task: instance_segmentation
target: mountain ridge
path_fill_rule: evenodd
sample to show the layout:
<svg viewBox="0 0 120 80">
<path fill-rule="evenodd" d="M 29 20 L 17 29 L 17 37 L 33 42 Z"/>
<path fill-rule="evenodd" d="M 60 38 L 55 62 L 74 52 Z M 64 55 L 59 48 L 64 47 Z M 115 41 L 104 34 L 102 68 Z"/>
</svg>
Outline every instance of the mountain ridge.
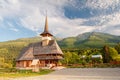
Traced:
<svg viewBox="0 0 120 80">
<path fill-rule="evenodd" d="M 98 47 L 96 48 L 101 47 L 105 46 L 103 45 L 108 45 L 112 46 L 120 42 L 120 37 L 118 36 L 113 35 L 105 33 L 97 32 L 86 32 L 88 33 L 79 34 L 79 35 L 75 37 L 70 37 L 63 39 L 59 45 L 61 45 L 65 47 L 71 46 L 74 47 L 72 46 L 77 47 L 90 47 L 91 48 L 92 47 L 94 48 Z M 69 42 L 70 44 L 70 42 L 74 44 L 72 45 L 68 45 Z M 72 41 L 73 39 L 75 41 Z M 72 40 L 70 39 L 72 38 Z"/>
<path fill-rule="evenodd" d="M 60 46 L 60 47 L 65 48 L 99 48 L 105 46 L 103 45 L 108 45 L 113 46 L 118 43 L 120 42 L 120 36 L 117 36 L 105 33 L 97 32 L 85 32 L 87 33 L 80 34 L 75 37 L 69 37 L 61 39 L 62 38 L 55 38 Z M 36 42 L 41 41 L 41 37 L 33 37 L 29 38 L 22 38 L 14 40 L 12 40 L 4 42 L 0 42 L 1 43 L 5 44 L 3 43 L 16 42 L 22 42 L 26 43 L 30 44 L 28 43 L 32 43 Z"/>
</svg>

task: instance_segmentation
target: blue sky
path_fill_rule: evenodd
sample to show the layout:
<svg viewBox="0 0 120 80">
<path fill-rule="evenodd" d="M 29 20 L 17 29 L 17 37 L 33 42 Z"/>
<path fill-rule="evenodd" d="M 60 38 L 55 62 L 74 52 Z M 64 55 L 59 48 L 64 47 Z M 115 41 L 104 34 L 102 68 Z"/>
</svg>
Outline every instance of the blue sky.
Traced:
<svg viewBox="0 0 120 80">
<path fill-rule="evenodd" d="M 38 36 L 43 30 L 45 22 L 46 11 L 47 9 L 48 19 L 49 31 L 55 36 L 59 37 L 63 37 L 76 36 L 79 34 L 81 34 L 87 32 L 91 32 L 95 31 L 98 32 L 102 32 L 120 36 L 120 0 L 0 0 L 0 37 L 0 42 L 4 41 L 13 40 L 20 38 L 22 38 Z"/>
</svg>

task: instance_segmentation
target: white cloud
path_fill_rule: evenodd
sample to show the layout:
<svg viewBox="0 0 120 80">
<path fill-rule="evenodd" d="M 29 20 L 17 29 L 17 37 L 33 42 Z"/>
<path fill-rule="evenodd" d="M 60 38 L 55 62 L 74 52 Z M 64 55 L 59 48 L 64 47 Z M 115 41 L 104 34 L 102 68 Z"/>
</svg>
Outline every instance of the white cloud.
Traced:
<svg viewBox="0 0 120 80">
<path fill-rule="evenodd" d="M 19 31 L 12 23 L 8 22 L 7 21 L 7 26 L 8 24 L 7 29 L 17 32 Z"/>
<path fill-rule="evenodd" d="M 93 25 L 96 26 L 96 30 L 102 32 L 112 33 L 112 34 L 115 34 L 111 31 L 116 30 L 116 27 L 115 27 L 116 25 L 120 25 L 120 12 L 117 12 L 109 15 L 102 15 L 102 16 L 97 16 L 97 17 L 92 18 L 90 20 L 88 20 L 88 23 L 90 21 L 98 22 L 96 24 Z M 114 32 L 118 34 L 120 33 Z M 97 20 L 97 21 L 96 20 Z M 119 27 L 120 27 L 120 26 Z M 120 28 L 119 28 L 120 29 Z"/>
<path fill-rule="evenodd" d="M 118 35 L 119 36 L 118 32 L 119 33 L 120 33 L 120 29 L 118 30 L 114 30 L 110 32 L 114 34 L 112 35 Z"/>
<path fill-rule="evenodd" d="M 0 15 L 0 22 L 4 21 L 3 20 L 3 19 Z"/>
<path fill-rule="evenodd" d="M 18 12 L 20 11 L 20 7 L 21 7 L 19 3 L 19 0 L 0 0 L 0 15 L 4 17 L 7 17 L 5 16 L 9 17 L 13 16 L 12 17 L 21 13 Z"/>
<path fill-rule="evenodd" d="M 42 17 L 38 9 L 35 10 L 35 11 L 31 13 L 27 16 L 20 19 L 22 25 L 25 27 L 34 31 L 37 31 L 39 29 L 41 22 L 41 20 L 43 16 Z"/>
<path fill-rule="evenodd" d="M 116 30 L 115 25 L 119 25 L 120 23 L 120 12 L 118 11 L 111 13 L 106 13 L 102 14 L 101 10 L 103 9 L 106 10 L 109 8 L 113 9 L 112 10 L 113 12 L 116 8 L 118 4 L 119 6 L 120 0 L 87 0 L 85 3 L 85 5 L 82 5 L 82 8 L 86 8 L 85 7 L 89 8 L 93 10 L 95 9 L 97 10 L 101 9 L 99 14 L 98 16 L 94 16 L 90 18 L 86 19 L 79 19 L 81 18 L 74 19 L 70 19 L 65 16 L 64 11 L 64 7 L 70 3 L 71 1 L 71 5 L 68 6 L 73 6 L 79 9 L 78 10 L 82 9 L 80 8 L 81 6 L 75 4 L 79 4 L 77 1 L 76 3 L 74 2 L 78 0 L 75 0 L 37 0 L 0 0 L 0 21 L 1 21 L 5 18 L 3 17 L 12 18 L 16 17 L 19 21 L 18 23 L 24 27 L 31 30 L 36 32 L 37 34 L 39 31 L 43 31 L 44 25 L 45 23 L 46 9 L 48 13 L 48 17 L 49 29 L 54 35 L 59 35 L 63 37 L 78 35 L 78 34 L 91 31 L 98 31 L 110 33 L 117 34 L 119 34 L 119 30 Z M 15 32 L 20 31 L 12 24 L 10 24 L 8 23 L 9 26 L 13 26 L 11 28 L 11 30 L 17 31 Z M 113 26 L 112 30 L 109 30 L 110 26 Z M 90 12 L 93 15 L 96 13 Z M 114 30 L 113 32 L 111 31 L 113 30 Z"/>
<path fill-rule="evenodd" d="M 10 30 L 17 32 L 20 31 L 18 29 L 14 28 L 10 28 Z"/>
<path fill-rule="evenodd" d="M 120 3 L 120 0 L 87 0 L 86 5 L 88 7 L 94 9 L 106 9 L 110 7 L 111 6 L 115 6 L 115 5 Z"/>
</svg>

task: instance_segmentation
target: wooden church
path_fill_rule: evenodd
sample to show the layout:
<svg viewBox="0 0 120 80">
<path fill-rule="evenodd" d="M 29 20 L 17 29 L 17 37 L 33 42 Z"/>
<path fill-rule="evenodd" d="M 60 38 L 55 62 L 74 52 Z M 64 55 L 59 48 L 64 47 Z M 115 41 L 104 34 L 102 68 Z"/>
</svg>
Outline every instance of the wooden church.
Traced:
<svg viewBox="0 0 120 80">
<path fill-rule="evenodd" d="M 25 68 L 31 68 L 33 66 L 38 66 L 39 68 L 44 67 L 54 67 L 59 65 L 59 60 L 63 59 L 63 53 L 60 48 L 53 36 L 49 31 L 48 28 L 48 24 L 47 17 L 46 15 L 45 25 L 44 32 L 40 34 L 42 36 L 42 40 L 40 42 L 34 43 L 29 44 L 28 46 L 23 49 L 16 60 L 16 67 L 20 69 L 20 68 L 25 69 L 23 68 L 27 69 Z"/>
</svg>

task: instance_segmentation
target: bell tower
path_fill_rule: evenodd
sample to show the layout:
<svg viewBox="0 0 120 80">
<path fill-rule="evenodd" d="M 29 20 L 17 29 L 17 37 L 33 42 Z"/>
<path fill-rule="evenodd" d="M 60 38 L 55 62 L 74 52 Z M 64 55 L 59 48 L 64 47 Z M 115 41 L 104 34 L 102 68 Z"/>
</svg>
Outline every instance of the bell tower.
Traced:
<svg viewBox="0 0 120 80">
<path fill-rule="evenodd" d="M 48 27 L 48 22 L 47 17 L 46 15 L 45 23 L 44 32 L 40 34 L 42 37 L 42 46 L 47 46 L 48 45 L 50 40 L 52 40 L 53 35 L 49 32 Z"/>
</svg>

